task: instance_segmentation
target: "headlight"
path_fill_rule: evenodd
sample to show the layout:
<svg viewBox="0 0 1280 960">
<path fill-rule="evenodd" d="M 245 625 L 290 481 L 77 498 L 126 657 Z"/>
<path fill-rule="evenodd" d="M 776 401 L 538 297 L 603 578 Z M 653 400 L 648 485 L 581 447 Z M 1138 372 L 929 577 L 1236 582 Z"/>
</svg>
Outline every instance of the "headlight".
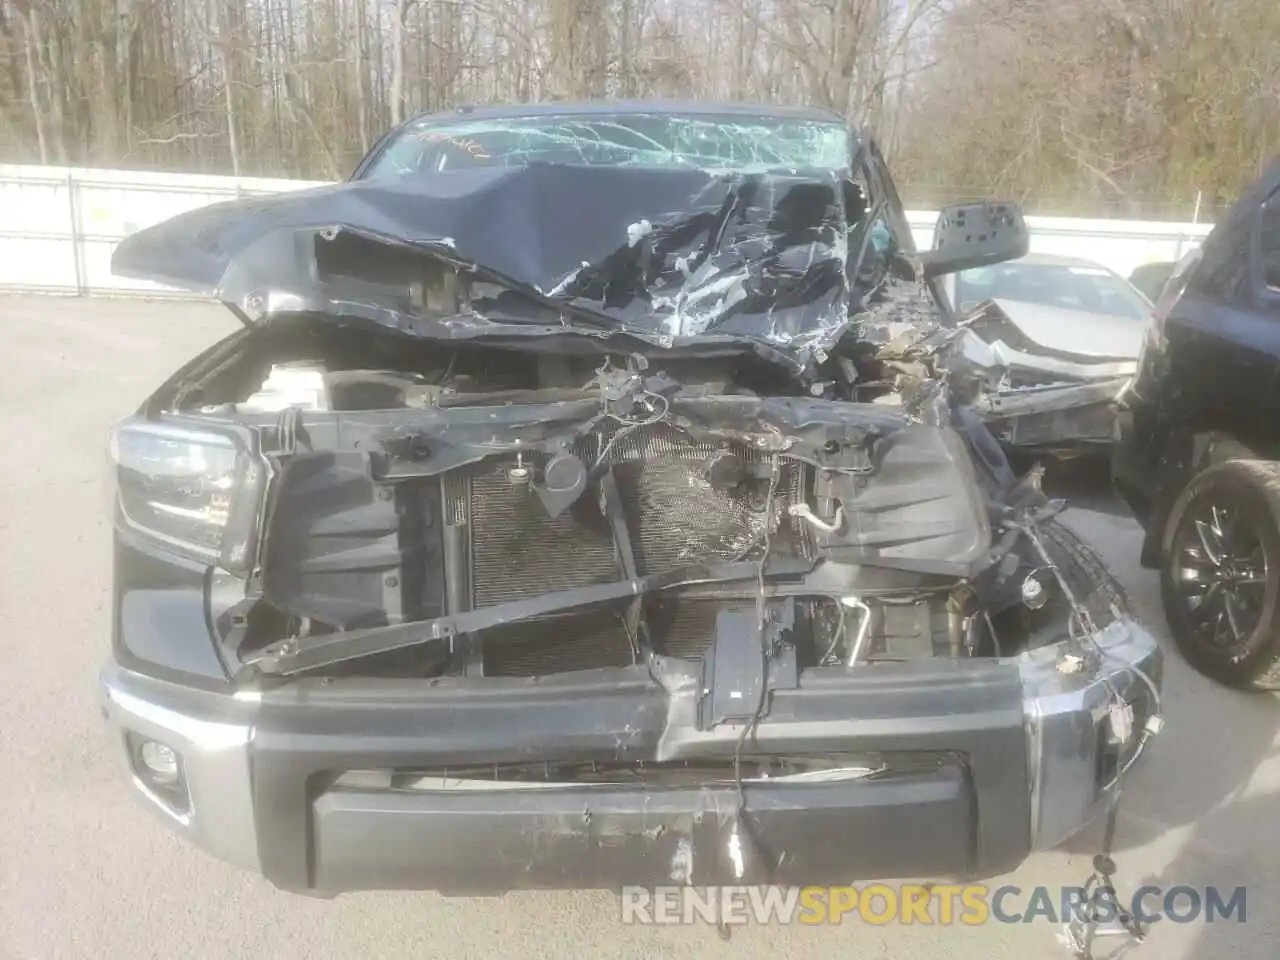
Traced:
<svg viewBox="0 0 1280 960">
<path fill-rule="evenodd" d="M 118 525 L 155 539 L 177 551 L 235 572 L 246 573 L 255 550 L 258 515 L 267 473 L 265 464 L 251 449 L 252 435 L 245 433 L 130 420 L 117 425 L 112 432 L 110 446 L 114 520 Z"/>
</svg>

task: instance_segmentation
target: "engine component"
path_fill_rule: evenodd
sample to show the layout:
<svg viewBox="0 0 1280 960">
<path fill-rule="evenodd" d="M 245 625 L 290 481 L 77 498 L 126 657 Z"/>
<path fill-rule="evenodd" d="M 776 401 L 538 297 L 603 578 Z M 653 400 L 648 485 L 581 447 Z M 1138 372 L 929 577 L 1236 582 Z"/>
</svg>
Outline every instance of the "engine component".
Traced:
<svg viewBox="0 0 1280 960">
<path fill-rule="evenodd" d="M 581 495 L 586 488 L 587 478 L 587 468 L 581 459 L 571 453 L 563 453 L 552 457 L 543 470 L 542 482 L 534 488 L 548 514 L 553 518 L 557 517 L 572 505 Z"/>
<path fill-rule="evenodd" d="M 815 514 L 806 502 L 791 505 L 788 509 L 790 515 L 804 520 L 810 524 L 816 529 L 828 534 L 833 534 L 840 530 L 844 523 L 843 508 L 838 506 L 831 521 L 824 520 Z"/>
<path fill-rule="evenodd" d="M 730 451 L 722 450 L 713 455 L 707 463 L 704 474 L 713 489 L 719 492 L 728 493 L 738 488 L 747 478 L 747 467 L 744 461 Z"/>
<path fill-rule="evenodd" d="M 1022 602 L 1028 609 L 1035 610 L 1043 608 L 1048 601 L 1049 597 L 1048 591 L 1038 577 L 1034 573 L 1027 576 L 1021 584 L 1021 596 Z"/>
<path fill-rule="evenodd" d="M 497 462 L 460 474 L 469 516 L 472 604 L 480 606 L 616 580 L 622 575 L 609 524 L 594 497 L 576 496 L 553 515 L 537 484 L 513 483 L 512 470 L 525 469 L 542 476 L 542 483 L 566 484 L 565 498 L 577 486 L 580 467 L 605 455 L 604 465 L 613 470 L 637 574 L 645 576 L 703 562 L 732 561 L 747 557 L 763 540 L 766 529 L 771 529 L 771 556 L 813 557 L 812 536 L 804 523 L 787 515 L 786 506 L 804 500 L 810 481 L 811 469 L 798 461 L 783 460 L 770 518 L 765 513 L 769 476 L 750 476 L 728 490 L 718 490 L 706 476 L 706 464 L 722 450 L 717 444 L 694 442 L 679 429 L 663 424 L 634 430 L 612 443 L 603 433 L 590 436 L 568 455 L 558 455 L 539 465 L 532 454 Z M 740 444 L 730 451 L 749 475 L 751 464 L 763 464 L 767 455 Z"/>
<path fill-rule="evenodd" d="M 240 412 L 275 413 L 290 407 L 297 407 L 304 410 L 315 411 L 330 409 L 329 396 L 324 365 L 315 363 L 272 364 L 268 375 L 258 391 L 246 398 L 237 408 Z"/>
<path fill-rule="evenodd" d="M 293 362 L 272 365 L 267 377 L 258 390 L 236 406 L 240 412 L 275 413 L 291 407 L 305 411 L 376 410 L 429 407 L 438 404 L 445 392 L 444 388 L 430 382 L 421 374 L 392 370 L 329 370 L 319 362 Z"/>
<path fill-rule="evenodd" d="M 702 689 L 707 693 L 700 699 L 699 728 L 708 730 L 728 721 L 747 721 L 767 714 L 767 691 L 794 688 L 798 681 L 795 646 L 787 641 L 796 626 L 796 600 L 790 599 L 769 607 L 764 624 L 754 603 L 722 607 L 715 618 L 714 652 L 702 661 Z"/>
<path fill-rule="evenodd" d="M 522 454 L 517 454 L 514 464 L 510 465 L 506 471 L 506 477 L 509 484 L 516 487 L 522 487 L 531 483 L 533 476 L 533 470 L 526 464 Z"/>
</svg>

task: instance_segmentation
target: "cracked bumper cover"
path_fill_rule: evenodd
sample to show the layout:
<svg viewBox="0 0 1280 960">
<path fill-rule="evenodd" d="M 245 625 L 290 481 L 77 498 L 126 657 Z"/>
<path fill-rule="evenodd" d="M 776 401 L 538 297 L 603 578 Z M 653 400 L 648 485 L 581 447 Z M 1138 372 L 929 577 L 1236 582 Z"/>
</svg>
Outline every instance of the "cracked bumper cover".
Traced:
<svg viewBox="0 0 1280 960">
<path fill-rule="evenodd" d="M 481 789 L 402 789 L 334 782 L 345 771 L 560 759 L 688 760 L 732 757 L 739 731 L 735 725 L 697 730 L 695 689 L 665 691 L 640 668 L 517 681 L 298 683 L 269 693 L 236 696 L 193 689 L 107 665 L 101 676 L 102 701 L 114 745 L 139 797 L 181 834 L 214 855 L 264 875 L 281 888 L 327 894 L 359 889 L 435 889 L 464 895 L 527 888 L 615 888 L 630 884 L 769 882 L 803 884 L 914 877 L 983 877 L 1012 869 L 1033 849 L 1054 845 L 1080 829 L 1106 804 L 1107 767 L 1126 758 L 1105 756 L 1108 693 L 1101 673 L 1063 674 L 1052 647 L 1004 661 L 923 662 L 806 671 L 797 689 L 775 692 L 769 715 L 758 727 L 759 750 L 773 754 L 915 752 L 936 760 L 853 780 L 748 784 L 746 825 L 755 839 L 752 863 L 775 862 L 771 875 L 738 876 L 725 852 L 738 800 L 732 782 L 660 788 L 641 784 L 518 784 L 494 780 Z M 1127 619 L 1100 632 L 1106 677 L 1146 714 L 1145 689 L 1124 664 L 1134 664 L 1160 683 L 1161 653 L 1151 634 Z M 140 778 L 127 742 L 154 738 L 179 754 L 189 799 L 180 811 Z"/>
</svg>

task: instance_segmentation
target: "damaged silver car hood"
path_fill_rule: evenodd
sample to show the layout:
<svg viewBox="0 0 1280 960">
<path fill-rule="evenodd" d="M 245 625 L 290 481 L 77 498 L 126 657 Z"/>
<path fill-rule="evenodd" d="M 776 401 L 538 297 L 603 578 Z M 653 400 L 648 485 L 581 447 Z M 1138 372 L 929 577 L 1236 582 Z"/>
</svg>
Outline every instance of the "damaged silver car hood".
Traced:
<svg viewBox="0 0 1280 960">
<path fill-rule="evenodd" d="M 1029 342 L 1037 346 L 1059 353 L 1103 359 L 1136 360 L 1146 330 L 1143 323 L 1116 316 L 1062 308 L 1018 300 L 997 299 L 992 301 Z"/>
</svg>

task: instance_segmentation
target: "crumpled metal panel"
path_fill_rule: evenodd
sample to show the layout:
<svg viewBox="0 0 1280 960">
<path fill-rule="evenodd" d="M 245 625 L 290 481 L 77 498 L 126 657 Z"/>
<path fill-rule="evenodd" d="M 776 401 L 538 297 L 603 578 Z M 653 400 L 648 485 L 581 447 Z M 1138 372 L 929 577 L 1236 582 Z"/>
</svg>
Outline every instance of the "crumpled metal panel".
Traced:
<svg viewBox="0 0 1280 960">
<path fill-rule="evenodd" d="M 682 168 L 535 165 L 466 169 L 439 175 L 358 181 L 271 197 L 222 203 L 185 213 L 125 238 L 113 254 L 112 271 L 211 294 L 245 312 L 306 311 L 374 322 L 414 335 L 456 339 L 496 333 L 527 335 L 572 322 L 604 333 L 622 331 L 664 347 L 705 336 L 752 340 L 784 351 L 802 362 L 832 345 L 848 325 L 848 228 L 843 200 L 848 170 L 731 173 Z M 496 290 L 475 289 L 452 309 L 427 309 L 414 291 L 431 261 L 481 269 Z"/>
</svg>

